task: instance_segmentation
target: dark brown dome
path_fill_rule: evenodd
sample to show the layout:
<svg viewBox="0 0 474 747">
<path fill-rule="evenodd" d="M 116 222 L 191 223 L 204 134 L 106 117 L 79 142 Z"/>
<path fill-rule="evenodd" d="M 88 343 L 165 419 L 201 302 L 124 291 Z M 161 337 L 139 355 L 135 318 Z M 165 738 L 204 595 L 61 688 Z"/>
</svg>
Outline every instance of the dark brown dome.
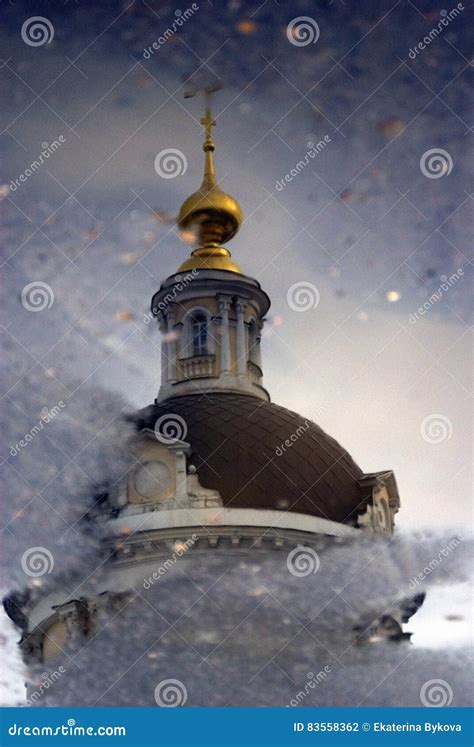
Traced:
<svg viewBox="0 0 474 747">
<path fill-rule="evenodd" d="M 363 473 L 347 452 L 332 438 L 313 422 L 280 406 L 246 395 L 223 393 L 174 397 L 144 409 L 138 415 L 138 428 L 153 428 L 159 417 L 165 414 L 176 414 L 185 421 L 187 432 L 183 439 L 192 445 L 188 463 L 195 464 L 201 485 L 219 490 L 225 506 L 233 507 L 287 509 L 345 523 L 354 523 L 365 502 L 359 481 Z"/>
</svg>

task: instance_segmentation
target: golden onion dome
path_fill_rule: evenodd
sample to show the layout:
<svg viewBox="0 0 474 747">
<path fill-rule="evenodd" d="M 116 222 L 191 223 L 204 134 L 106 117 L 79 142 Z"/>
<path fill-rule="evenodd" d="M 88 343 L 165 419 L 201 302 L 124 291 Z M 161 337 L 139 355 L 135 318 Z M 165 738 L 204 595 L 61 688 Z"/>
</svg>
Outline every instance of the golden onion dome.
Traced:
<svg viewBox="0 0 474 747">
<path fill-rule="evenodd" d="M 232 260 L 229 250 L 221 246 L 232 238 L 239 229 L 243 219 L 241 207 L 234 198 L 221 190 L 216 180 L 213 156 L 215 147 L 211 134 L 211 128 L 215 123 L 208 108 L 205 116 L 201 121 L 205 128 L 206 136 L 203 148 L 205 155 L 205 164 L 203 181 L 199 189 L 188 197 L 181 207 L 178 217 L 178 227 L 182 230 L 190 230 L 194 232 L 200 247 L 193 251 L 191 257 L 182 264 L 178 272 L 188 271 L 194 269 L 211 269 L 224 270 L 240 273 L 240 269 Z"/>
</svg>

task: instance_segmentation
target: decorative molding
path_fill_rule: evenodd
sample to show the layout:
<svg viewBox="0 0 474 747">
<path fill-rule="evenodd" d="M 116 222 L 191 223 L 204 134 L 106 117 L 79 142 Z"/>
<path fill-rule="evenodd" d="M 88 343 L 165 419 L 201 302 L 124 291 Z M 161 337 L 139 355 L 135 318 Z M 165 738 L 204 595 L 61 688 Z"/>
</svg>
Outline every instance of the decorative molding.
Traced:
<svg viewBox="0 0 474 747">
<path fill-rule="evenodd" d="M 394 533 L 395 515 L 399 511 L 400 502 L 397 485 L 392 471 L 365 474 L 359 481 L 359 486 L 368 493 L 365 509 L 358 514 L 357 523 L 360 528 L 367 532 L 390 535 Z"/>
<path fill-rule="evenodd" d="M 89 608 L 86 600 L 82 598 L 72 600 L 60 605 L 55 606 L 52 608 L 57 614 L 60 621 L 65 623 L 68 634 L 68 640 L 72 641 L 79 640 L 87 634 L 89 626 Z"/>
<path fill-rule="evenodd" d="M 131 532 L 150 531 L 156 529 L 171 529 L 178 530 L 183 528 L 208 527 L 252 527 L 264 530 L 270 528 L 279 529 L 292 529 L 310 534 L 325 535 L 345 538 L 359 536 L 360 530 L 348 525 L 309 515 L 300 513 L 267 509 L 235 508 L 220 507 L 212 511 L 205 509 L 184 510 L 180 509 L 143 512 L 123 516 L 107 521 L 107 527 L 112 535 L 119 535 L 125 528 Z"/>
</svg>

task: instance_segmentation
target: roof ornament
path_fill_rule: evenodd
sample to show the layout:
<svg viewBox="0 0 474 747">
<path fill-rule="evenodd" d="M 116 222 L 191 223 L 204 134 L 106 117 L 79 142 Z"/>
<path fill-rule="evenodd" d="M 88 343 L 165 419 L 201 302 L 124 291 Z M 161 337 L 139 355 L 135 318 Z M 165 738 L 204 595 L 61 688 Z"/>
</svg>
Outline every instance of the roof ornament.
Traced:
<svg viewBox="0 0 474 747">
<path fill-rule="evenodd" d="M 190 230 L 195 234 L 199 247 L 193 251 L 191 257 L 179 267 L 179 272 L 200 269 L 222 270 L 240 273 L 240 269 L 232 260 L 229 250 L 221 246 L 236 234 L 242 222 L 242 212 L 239 204 L 233 197 L 222 191 L 217 183 L 213 156 L 215 145 L 212 135 L 212 128 L 217 124 L 211 112 L 211 96 L 222 87 L 218 80 L 200 87 L 192 86 L 185 90 L 185 98 L 192 97 L 199 93 L 203 93 L 205 98 L 205 115 L 200 119 L 204 129 L 203 150 L 205 154 L 204 175 L 200 188 L 183 203 L 178 218 L 178 227 L 183 230 Z"/>
</svg>

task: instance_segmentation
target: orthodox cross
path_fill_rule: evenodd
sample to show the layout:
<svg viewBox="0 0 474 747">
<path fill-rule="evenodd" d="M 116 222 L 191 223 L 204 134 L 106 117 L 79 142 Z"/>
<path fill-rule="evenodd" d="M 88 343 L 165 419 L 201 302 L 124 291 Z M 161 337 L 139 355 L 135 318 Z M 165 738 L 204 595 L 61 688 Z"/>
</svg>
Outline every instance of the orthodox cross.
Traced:
<svg viewBox="0 0 474 747">
<path fill-rule="evenodd" d="M 201 123 L 204 127 L 205 137 L 204 150 L 214 150 L 214 143 L 212 139 L 212 132 L 211 128 L 216 125 L 216 121 L 213 119 L 211 111 L 211 98 L 212 94 L 221 88 L 221 84 L 218 80 L 213 83 L 199 87 L 194 87 L 192 86 L 185 91 L 185 98 L 192 97 L 199 93 L 203 93 L 205 98 L 205 116 L 201 118 Z"/>
</svg>

